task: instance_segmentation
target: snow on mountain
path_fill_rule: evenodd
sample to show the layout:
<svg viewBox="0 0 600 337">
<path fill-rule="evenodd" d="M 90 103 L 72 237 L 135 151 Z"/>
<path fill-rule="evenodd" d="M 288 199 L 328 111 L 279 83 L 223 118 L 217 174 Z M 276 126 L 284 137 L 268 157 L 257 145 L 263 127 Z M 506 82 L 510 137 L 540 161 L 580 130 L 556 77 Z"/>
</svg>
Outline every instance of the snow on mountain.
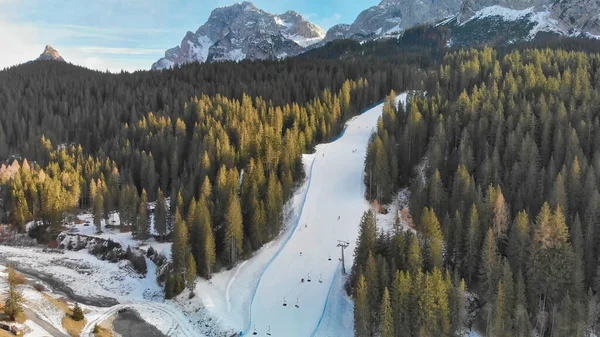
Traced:
<svg viewBox="0 0 600 337">
<path fill-rule="evenodd" d="M 545 31 L 574 36 L 583 35 L 591 37 L 600 35 L 600 0 L 565 0 L 561 1 L 545 0 L 437 0 L 429 2 L 421 0 L 412 1 L 404 0 L 383 0 L 380 4 L 369 8 L 360 13 L 354 22 L 349 25 L 343 24 L 335 25 L 328 31 L 324 41 L 346 38 L 362 41 L 386 37 L 394 37 L 400 35 L 403 30 L 417 25 L 437 23 L 443 25 L 447 24 L 455 19 L 461 25 L 491 18 L 498 19 L 507 22 L 514 22 L 520 20 L 527 20 L 534 24 L 528 34 L 524 34 L 528 38 L 533 38 L 539 31 Z M 493 29 L 490 34 L 494 34 Z"/>
<path fill-rule="evenodd" d="M 244 59 L 275 59 L 283 55 L 292 56 L 301 53 L 305 48 L 322 40 L 325 36 L 325 31 L 319 27 L 307 21 L 299 14 L 293 11 L 288 11 L 282 14 L 274 15 L 258 8 L 250 2 L 243 2 L 213 10 L 207 22 L 198 28 L 196 32 L 188 32 L 179 46 L 170 49 L 165 52 L 165 56 L 151 66 L 155 70 L 168 68 L 190 62 L 237 61 Z"/>
<path fill-rule="evenodd" d="M 48 45 L 47 44 L 44 50 L 36 60 L 36 61 L 43 60 L 53 60 L 57 61 L 66 62 L 65 61 L 59 53 L 52 46 Z"/>
</svg>

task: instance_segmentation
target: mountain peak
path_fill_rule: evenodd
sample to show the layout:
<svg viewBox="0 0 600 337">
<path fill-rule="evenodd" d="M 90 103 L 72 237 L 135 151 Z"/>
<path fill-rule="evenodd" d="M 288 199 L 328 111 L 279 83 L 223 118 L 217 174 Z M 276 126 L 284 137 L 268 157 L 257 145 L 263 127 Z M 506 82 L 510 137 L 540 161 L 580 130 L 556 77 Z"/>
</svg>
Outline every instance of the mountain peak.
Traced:
<svg viewBox="0 0 600 337">
<path fill-rule="evenodd" d="M 51 46 L 47 44 L 44 50 L 36 60 L 51 60 L 65 62 L 65 61 L 62 57 L 58 52 L 58 51 Z"/>
<path fill-rule="evenodd" d="M 190 62 L 237 61 L 244 59 L 276 59 L 299 54 L 307 47 L 323 40 L 326 32 L 318 26 L 309 22 L 297 12 L 290 10 L 282 14 L 273 14 L 259 8 L 250 2 L 244 1 L 228 6 L 217 8 L 212 11 L 207 21 L 197 29 L 196 33 L 188 32 L 183 39 L 180 46 L 167 50 L 165 56 L 152 65 L 152 69 L 164 69 Z"/>
</svg>

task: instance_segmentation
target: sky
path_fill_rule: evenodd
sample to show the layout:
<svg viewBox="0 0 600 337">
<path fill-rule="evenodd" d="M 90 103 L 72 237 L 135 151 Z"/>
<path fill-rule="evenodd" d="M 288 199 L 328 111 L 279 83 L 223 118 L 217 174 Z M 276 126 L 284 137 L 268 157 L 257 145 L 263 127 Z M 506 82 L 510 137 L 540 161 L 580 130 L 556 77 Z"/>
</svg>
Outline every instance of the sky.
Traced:
<svg viewBox="0 0 600 337">
<path fill-rule="evenodd" d="M 151 64 L 163 56 L 165 50 L 180 44 L 187 31 L 196 31 L 207 19 L 214 8 L 230 5 L 241 0 L 67 0 L 0 0 L 0 69 L 32 60 L 38 57 L 46 45 L 52 45 L 66 61 L 93 69 L 116 72 L 122 70 L 131 71 L 150 68 Z M 326 30 L 337 23 L 351 23 L 362 10 L 377 4 L 380 0 L 295 0 L 254 0 L 256 6 L 271 13 L 280 14 L 291 9 L 301 14 L 308 20 L 319 25 Z"/>
</svg>

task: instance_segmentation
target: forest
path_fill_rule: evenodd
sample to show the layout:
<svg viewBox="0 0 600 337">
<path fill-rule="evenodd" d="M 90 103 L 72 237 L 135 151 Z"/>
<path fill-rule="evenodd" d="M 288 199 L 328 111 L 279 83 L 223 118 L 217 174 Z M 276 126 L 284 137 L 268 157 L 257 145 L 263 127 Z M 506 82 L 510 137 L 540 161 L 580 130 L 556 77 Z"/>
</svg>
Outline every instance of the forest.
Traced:
<svg viewBox="0 0 600 337">
<path fill-rule="evenodd" d="M 59 62 L 33 62 L 0 71 L 0 156 L 4 161 L 0 169 L 0 185 L 4 220 L 21 233 L 29 221 L 37 223 L 27 231 L 41 243 L 51 243 L 80 210 L 92 212 L 98 232 L 114 212 L 119 212 L 121 231 L 131 231 L 134 238 L 145 241 L 151 238 L 173 241 L 173 276 L 167 278 L 167 297 L 178 294 L 195 273 L 209 279 L 213 272 L 243 259 L 279 234 L 285 204 L 304 177 L 301 155 L 312 151 L 313 145 L 330 140 L 340 132 L 346 120 L 380 99 L 389 90 L 418 86 L 424 74 L 421 69 L 391 62 L 343 62 L 289 59 L 284 61 L 246 61 L 238 63 L 190 64 L 173 70 L 114 74 L 98 72 Z"/>
<path fill-rule="evenodd" d="M 365 166 L 366 198 L 392 203 L 400 188 L 409 187 L 411 231 L 396 230 L 387 234 L 376 229 L 374 213 L 365 213 L 347 288 L 355 300 L 355 330 L 357 336 L 455 336 L 473 328 L 488 336 L 589 336 L 597 324 L 600 275 L 600 59 L 598 45 L 586 40 L 554 38 L 495 49 L 454 50 L 443 47 L 445 32 L 425 27 L 411 31 L 398 41 L 361 44 L 339 41 L 296 58 L 277 61 L 250 61 L 186 65 L 169 71 L 110 74 L 52 61 L 32 62 L 0 71 L 0 189 L 2 222 L 23 233 L 29 221 L 37 223 L 27 233 L 42 243 L 49 243 L 79 211 L 91 211 L 98 231 L 111 214 L 119 211 L 121 231 L 130 231 L 139 240 L 173 241 L 172 271 L 165 285 L 165 297 L 176 296 L 198 276 L 210 278 L 212 273 L 243 259 L 279 234 L 285 204 L 304 177 L 300 155 L 311 152 L 314 145 L 332 139 L 341 131 L 346 120 L 371 104 L 385 99 L 383 115 L 369 145 Z M 392 91 L 416 90 L 407 107 L 395 106 Z"/>
<path fill-rule="evenodd" d="M 356 251 L 357 261 L 348 287 L 356 300 L 355 321 L 356 336 L 455 336 L 473 327 L 486 336 L 588 336 L 597 330 L 600 277 L 600 55 L 556 49 L 525 49 L 499 54 L 495 49 L 448 52 L 439 68 L 427 81 L 427 95 L 415 94 L 406 108 L 394 106 L 393 95 L 386 99 L 386 106 L 369 146 L 365 167 L 368 198 L 388 202 L 393 200 L 400 187 L 409 186 L 411 224 L 417 233 L 398 231 L 379 234 L 373 226 L 373 214 L 365 215 Z M 476 307 L 477 316 L 469 318 L 470 306 Z"/>
</svg>

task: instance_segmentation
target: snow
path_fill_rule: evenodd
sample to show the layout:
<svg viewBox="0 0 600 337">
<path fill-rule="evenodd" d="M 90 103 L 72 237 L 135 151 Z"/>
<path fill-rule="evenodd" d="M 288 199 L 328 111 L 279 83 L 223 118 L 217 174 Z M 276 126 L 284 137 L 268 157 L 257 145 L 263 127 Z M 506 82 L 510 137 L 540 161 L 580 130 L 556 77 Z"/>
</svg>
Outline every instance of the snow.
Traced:
<svg viewBox="0 0 600 337">
<path fill-rule="evenodd" d="M 558 28 L 559 24 L 557 20 L 550 18 L 550 13 L 548 10 L 540 12 L 534 14 L 530 17 L 530 21 L 534 22 L 535 24 L 534 28 L 530 32 L 528 36 L 529 39 L 533 39 L 539 31 L 555 32 L 561 34 L 565 34 L 562 30 Z"/>
<path fill-rule="evenodd" d="M 299 35 L 295 35 L 289 34 L 282 32 L 282 34 L 284 37 L 293 41 L 300 46 L 304 48 L 319 42 L 323 40 L 324 36 L 325 35 L 321 35 L 317 37 L 310 38 Z"/>
<path fill-rule="evenodd" d="M 197 39 L 197 45 L 193 44 L 189 41 L 191 49 L 195 59 L 201 62 L 206 62 L 209 53 L 209 49 L 214 43 L 209 37 L 204 35 L 200 35 Z"/>
<path fill-rule="evenodd" d="M 50 334 L 40 326 L 30 320 L 28 320 L 24 323 L 29 330 L 30 331 L 23 336 L 25 337 L 45 337 L 50 336 Z"/>
<path fill-rule="evenodd" d="M 309 184 L 305 199 L 299 210 L 299 219 L 294 225 L 291 234 L 269 262 L 260 276 L 250 306 L 250 320 L 245 329 L 245 334 L 253 332 L 255 327 L 257 332 L 264 333 L 269 328 L 274 336 L 313 336 L 321 333 L 318 328 L 338 325 L 333 336 L 352 336 L 352 325 L 339 323 L 348 321 L 352 315 L 339 296 L 343 296 L 343 282 L 335 280 L 340 271 L 338 240 L 348 241 L 349 245 L 345 252 L 347 272 L 351 268 L 353 261 L 353 252 L 361 216 L 370 206 L 364 198 L 363 167 L 368 141 L 382 112 L 382 103 L 349 121 L 342 136 L 332 143 L 318 145 L 311 169 Z M 347 308 L 343 312 L 333 311 L 326 306 L 330 302 L 341 308 Z M 407 94 L 401 94 L 398 99 L 405 99 Z M 288 306 L 282 306 L 284 296 Z M 294 307 L 297 301 L 299 308 Z"/>
<path fill-rule="evenodd" d="M 274 19 L 277 24 L 281 26 L 287 27 L 288 28 L 294 25 L 292 24 L 294 23 L 290 23 L 283 20 L 278 16 L 274 16 Z"/>
<path fill-rule="evenodd" d="M 463 22 L 459 25 L 463 25 L 473 20 L 480 19 L 488 17 L 500 17 L 506 21 L 515 21 L 530 15 L 534 13 L 534 6 L 523 10 L 516 10 L 503 7 L 498 5 L 486 7 L 476 12 L 475 15 L 466 21 Z"/>
<path fill-rule="evenodd" d="M 235 49 L 230 51 L 229 51 L 224 58 L 224 59 L 238 62 L 242 60 L 247 56 L 245 55 L 247 54 L 243 53 L 242 49 Z"/>
</svg>

